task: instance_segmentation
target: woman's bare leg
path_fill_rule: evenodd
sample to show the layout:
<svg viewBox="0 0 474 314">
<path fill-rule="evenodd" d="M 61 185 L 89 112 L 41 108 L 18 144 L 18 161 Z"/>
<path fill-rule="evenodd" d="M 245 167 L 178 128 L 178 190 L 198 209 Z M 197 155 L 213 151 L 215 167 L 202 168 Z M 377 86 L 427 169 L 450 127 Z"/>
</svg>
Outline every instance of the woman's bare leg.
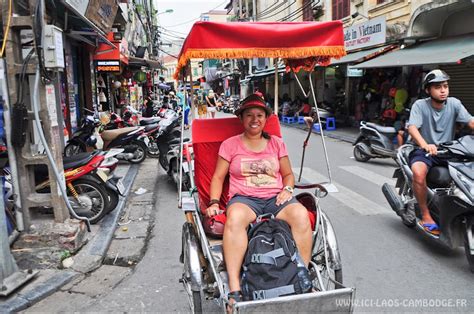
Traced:
<svg viewBox="0 0 474 314">
<path fill-rule="evenodd" d="M 311 258 L 312 238 L 312 231 L 310 221 L 308 215 L 307 210 L 304 206 L 299 203 L 294 203 L 288 205 L 281 210 L 276 217 L 277 218 L 286 221 L 290 225 L 293 237 L 296 243 L 299 252 L 307 267 Z"/>
<path fill-rule="evenodd" d="M 229 291 L 231 292 L 240 290 L 240 271 L 243 261 L 245 253 L 247 249 L 248 241 L 247 233 L 246 229 L 250 223 L 256 219 L 255 213 L 246 205 L 241 203 L 234 203 L 226 211 L 227 218 L 224 229 L 223 242 L 223 246 L 224 258 L 229 281 Z"/>
</svg>

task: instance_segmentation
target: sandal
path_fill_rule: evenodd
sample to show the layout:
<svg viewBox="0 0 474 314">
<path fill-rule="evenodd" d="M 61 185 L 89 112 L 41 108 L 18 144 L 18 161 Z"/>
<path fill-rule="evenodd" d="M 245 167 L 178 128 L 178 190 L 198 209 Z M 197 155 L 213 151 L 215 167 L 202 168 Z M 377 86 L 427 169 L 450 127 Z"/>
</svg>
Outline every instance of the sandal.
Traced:
<svg viewBox="0 0 474 314">
<path fill-rule="evenodd" d="M 243 296 L 240 290 L 237 291 L 229 292 L 227 296 L 228 299 L 227 310 L 228 313 L 232 313 L 232 306 L 234 303 L 243 301 Z M 233 302 L 230 301 L 233 300 Z"/>
<path fill-rule="evenodd" d="M 420 220 L 419 224 L 424 230 L 426 232 L 431 234 L 432 235 L 439 236 L 440 233 L 438 225 L 435 223 L 424 223 L 421 221 Z"/>
</svg>

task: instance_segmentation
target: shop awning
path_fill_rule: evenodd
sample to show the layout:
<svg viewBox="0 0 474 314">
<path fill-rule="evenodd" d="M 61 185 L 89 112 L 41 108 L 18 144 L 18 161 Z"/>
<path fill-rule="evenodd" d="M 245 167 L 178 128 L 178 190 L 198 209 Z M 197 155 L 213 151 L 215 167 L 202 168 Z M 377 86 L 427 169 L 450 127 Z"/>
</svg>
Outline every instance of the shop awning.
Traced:
<svg viewBox="0 0 474 314">
<path fill-rule="evenodd" d="M 421 43 L 407 48 L 394 51 L 377 57 L 371 60 L 352 66 L 352 68 L 373 68 L 394 67 L 416 65 L 441 64 L 455 64 L 461 62 L 466 58 L 474 55 L 474 35 L 456 37 L 443 39 L 439 39 Z"/>
<path fill-rule="evenodd" d="M 338 60 L 333 58 L 330 65 L 336 65 L 350 63 L 356 63 L 361 62 L 367 59 L 372 58 L 378 55 L 393 49 L 397 46 L 393 45 L 388 45 L 384 46 L 350 53 L 343 57 Z"/>
<path fill-rule="evenodd" d="M 154 69 L 163 69 L 162 65 L 157 61 L 144 58 L 140 58 L 132 56 L 129 56 L 129 66 L 132 67 L 146 67 Z"/>
</svg>

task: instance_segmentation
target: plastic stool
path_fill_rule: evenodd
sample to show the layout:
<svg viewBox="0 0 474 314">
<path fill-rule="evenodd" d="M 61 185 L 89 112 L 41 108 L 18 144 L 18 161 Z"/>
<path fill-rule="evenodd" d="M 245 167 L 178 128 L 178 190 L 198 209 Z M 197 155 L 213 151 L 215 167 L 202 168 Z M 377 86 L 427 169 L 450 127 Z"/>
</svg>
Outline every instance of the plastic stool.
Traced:
<svg viewBox="0 0 474 314">
<path fill-rule="evenodd" d="M 336 121 L 334 117 L 327 117 L 326 120 L 326 130 L 330 131 L 331 130 L 336 130 Z"/>
<path fill-rule="evenodd" d="M 320 133 L 321 131 L 320 124 L 316 123 L 314 123 L 313 126 L 313 130 L 316 132 Z"/>
<path fill-rule="evenodd" d="M 293 123 L 295 122 L 295 118 L 293 117 L 288 116 L 284 116 L 283 119 L 284 124 L 285 122 L 288 123 Z"/>
<path fill-rule="evenodd" d="M 304 116 L 298 116 L 298 123 L 300 124 L 304 124 L 305 123 Z"/>
</svg>

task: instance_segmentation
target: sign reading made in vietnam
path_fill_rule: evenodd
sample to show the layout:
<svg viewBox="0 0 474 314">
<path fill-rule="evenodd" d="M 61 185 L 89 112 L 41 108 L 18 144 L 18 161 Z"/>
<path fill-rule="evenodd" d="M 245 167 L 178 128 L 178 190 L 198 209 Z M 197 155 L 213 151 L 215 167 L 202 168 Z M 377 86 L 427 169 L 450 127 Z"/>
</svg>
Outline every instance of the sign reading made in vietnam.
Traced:
<svg viewBox="0 0 474 314">
<path fill-rule="evenodd" d="M 386 20 L 384 16 L 375 18 L 363 23 L 360 23 L 344 29 L 344 37 L 345 47 L 348 51 L 381 44 L 385 43 L 386 39 Z"/>
<path fill-rule="evenodd" d="M 90 0 L 87 9 L 85 16 L 105 33 L 107 33 L 111 30 L 118 8 L 116 0 Z"/>
</svg>

